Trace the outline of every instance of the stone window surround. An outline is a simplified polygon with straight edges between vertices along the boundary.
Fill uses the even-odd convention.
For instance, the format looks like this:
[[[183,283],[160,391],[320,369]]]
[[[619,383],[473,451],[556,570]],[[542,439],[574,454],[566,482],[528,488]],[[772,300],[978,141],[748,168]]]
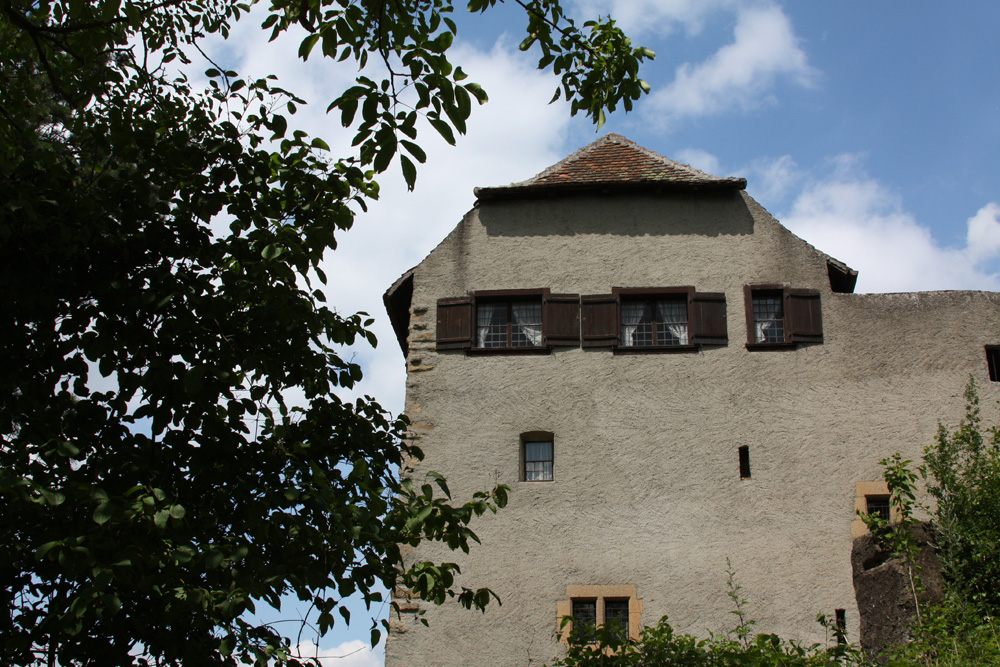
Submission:
[[[562,643],[566,644],[572,629],[572,622],[562,626],[562,618],[572,615],[572,599],[597,599],[597,625],[604,625],[605,599],[627,599],[629,616],[628,623],[628,636],[632,639],[638,639],[641,629],[642,602],[637,595],[637,589],[635,585],[566,585],[566,599],[558,601],[556,611],[556,627]]]
[[[867,498],[870,496],[886,496],[890,495],[886,481],[873,481],[871,482],[860,482],[856,484],[855,509],[855,518],[851,525],[851,539],[859,537],[868,533],[868,529],[856,512],[867,512]],[[891,521],[895,522],[898,517],[898,509],[894,506],[890,506],[890,513]]]

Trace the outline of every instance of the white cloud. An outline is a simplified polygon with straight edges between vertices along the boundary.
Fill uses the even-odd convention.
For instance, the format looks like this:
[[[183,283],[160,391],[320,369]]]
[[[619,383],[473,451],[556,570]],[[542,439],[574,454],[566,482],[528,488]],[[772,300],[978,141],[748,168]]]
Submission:
[[[313,641],[303,641],[293,648],[293,655],[308,659],[317,659],[322,667],[381,667],[384,663],[384,644],[380,644],[373,650],[369,643],[358,640],[351,640],[329,648],[318,647]]]
[[[857,160],[850,156],[841,156],[831,176],[808,185],[795,200],[790,212],[782,217],[782,223],[792,231],[825,252],[843,261],[859,271],[858,292],[884,292],[949,289],[1000,289],[996,267],[1000,254],[1000,205],[989,202],[967,221],[968,233],[965,247],[946,247],[933,237],[930,230],[905,209],[900,198],[860,170]]]
[[[782,201],[801,180],[802,175],[798,166],[790,155],[784,155],[776,158],[761,158],[753,161],[746,169],[742,175],[748,178],[748,187],[754,196],[767,206],[769,202]]]
[[[665,88],[654,93],[644,109],[649,118],[665,123],[681,118],[716,114],[736,108],[744,110],[757,108],[773,101],[770,91],[780,76],[802,86],[811,86],[816,75],[799,44],[789,19],[777,5],[767,5],[739,8],[733,42],[725,45],[705,61],[696,65],[685,63],[677,68],[674,81]]]
[[[674,153],[676,161],[689,165],[706,173],[717,176],[721,175],[721,165],[718,157],[704,150],[695,148],[687,148],[678,150]]]
[[[633,38],[638,38],[644,35],[654,35],[661,37],[670,33],[679,27],[684,29],[689,34],[694,35],[700,32],[709,16],[722,10],[731,10],[740,4],[739,0],[578,0],[576,4],[579,10],[573,13],[583,16],[611,15],[625,32]]]
[[[967,249],[971,262],[980,262],[1000,254],[1000,205],[992,202],[980,209],[974,217],[970,218],[968,222]]]

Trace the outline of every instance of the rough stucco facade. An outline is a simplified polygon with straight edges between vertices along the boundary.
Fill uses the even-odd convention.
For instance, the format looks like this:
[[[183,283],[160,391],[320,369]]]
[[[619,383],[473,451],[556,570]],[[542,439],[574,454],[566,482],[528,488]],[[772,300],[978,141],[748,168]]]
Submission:
[[[527,183],[479,192],[479,201],[442,243],[388,292],[386,300],[407,358],[407,411],[425,457],[415,476],[432,469],[445,475],[457,500],[501,482],[511,486],[509,507],[472,524],[483,542],[468,555],[422,546],[411,558],[459,562],[464,586],[492,588],[504,602],[481,615],[452,604],[439,607],[400,599],[404,609],[426,608],[426,628],[407,611],[393,620],[386,665],[540,665],[558,659],[557,618],[577,595],[602,595],[587,587],[615,586],[613,596],[631,598],[630,623],[650,624],[665,615],[683,632],[721,631],[733,625],[726,589],[726,558],[730,559],[758,629],[810,642],[826,640],[815,614],[845,610],[848,637],[857,640],[858,613],[852,581],[851,548],[858,484],[879,480],[879,460],[897,451],[915,460],[935,434],[938,420],[954,425],[962,411],[962,391],[970,373],[978,381],[984,406],[992,406],[1000,394],[988,376],[984,347],[1000,343],[1000,294],[981,292],[853,294],[853,272],[789,232],[743,191],[740,179],[717,179],[688,168],[690,182],[669,175],[654,182],[624,171],[604,173],[598,148],[619,159],[658,159],[682,172],[686,169],[610,134]],[[698,292],[725,293],[727,344],[692,345],[680,352],[633,354],[612,346],[561,345],[526,354],[477,354],[475,335],[469,349],[437,349],[437,302],[486,290],[548,288],[553,294],[598,295],[620,288],[693,286]],[[822,307],[822,341],[748,346],[745,286],[767,284],[816,291]],[[553,481],[524,481],[523,433],[551,432]],[[741,480],[738,447],[748,447],[751,476]]]

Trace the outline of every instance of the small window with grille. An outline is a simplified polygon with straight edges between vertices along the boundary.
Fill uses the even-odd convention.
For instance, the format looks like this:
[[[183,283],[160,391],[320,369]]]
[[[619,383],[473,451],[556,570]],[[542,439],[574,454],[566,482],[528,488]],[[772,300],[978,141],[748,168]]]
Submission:
[[[866,498],[866,510],[869,515],[876,515],[887,522],[891,521],[891,508],[889,495],[868,495]]]
[[[525,440],[523,444],[524,454],[524,481],[553,481],[553,444],[552,439],[542,440]]]
[[[518,300],[486,301],[476,304],[476,348],[526,348],[542,346],[542,304],[540,299]]]
[[[689,345],[687,295],[679,295],[675,297],[645,300],[623,300],[621,304],[621,324],[620,343],[622,347],[661,347]]]

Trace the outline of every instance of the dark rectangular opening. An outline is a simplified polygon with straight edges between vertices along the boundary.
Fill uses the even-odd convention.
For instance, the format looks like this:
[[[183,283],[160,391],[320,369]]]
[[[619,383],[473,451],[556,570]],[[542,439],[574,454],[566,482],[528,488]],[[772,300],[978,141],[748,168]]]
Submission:
[[[838,644],[846,644],[846,613],[845,609],[835,609],[835,620],[837,632],[837,638]]]
[[[890,496],[886,495],[870,495],[866,497],[866,510],[869,515],[877,515],[886,522],[891,522],[891,515]]]
[[[990,381],[1000,382],[1000,347],[986,347],[986,354]]]
[[[738,447],[739,457],[740,479],[747,479],[751,478],[750,462],[749,455],[749,449],[746,445]]]

